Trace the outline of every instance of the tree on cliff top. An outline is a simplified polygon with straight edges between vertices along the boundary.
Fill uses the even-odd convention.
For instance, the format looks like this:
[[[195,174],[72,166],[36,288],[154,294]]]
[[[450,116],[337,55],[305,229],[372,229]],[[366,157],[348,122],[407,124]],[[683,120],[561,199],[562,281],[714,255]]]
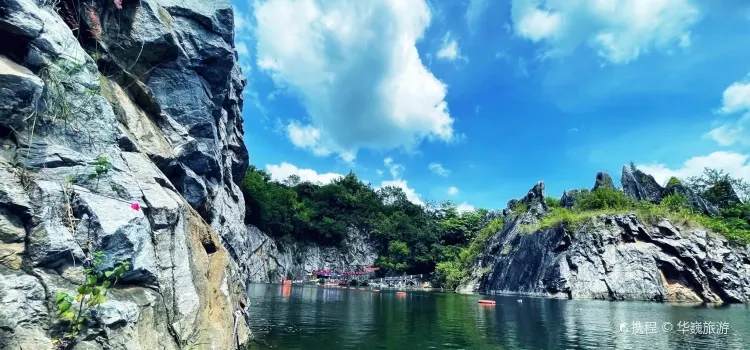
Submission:
[[[699,176],[695,176],[685,179],[686,186],[710,202],[721,207],[729,207],[736,204],[738,199],[746,203],[750,200],[750,183],[747,182],[740,178],[735,178],[726,173],[722,170],[716,169],[705,168],[703,174]]]

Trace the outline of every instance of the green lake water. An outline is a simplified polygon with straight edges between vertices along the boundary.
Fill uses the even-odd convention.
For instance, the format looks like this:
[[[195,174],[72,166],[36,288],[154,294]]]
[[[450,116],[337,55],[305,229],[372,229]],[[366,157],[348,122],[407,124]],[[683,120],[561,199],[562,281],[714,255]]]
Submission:
[[[561,300],[508,296],[484,296],[437,292],[407,291],[405,296],[397,296],[395,290],[383,290],[379,292],[321,287],[306,285],[283,286],[268,284],[256,284],[249,287],[251,326],[255,339],[249,346],[253,349],[549,349],[750,349],[750,308],[745,305],[714,307],[664,303]],[[479,306],[478,299],[491,299],[497,301],[494,307]]]

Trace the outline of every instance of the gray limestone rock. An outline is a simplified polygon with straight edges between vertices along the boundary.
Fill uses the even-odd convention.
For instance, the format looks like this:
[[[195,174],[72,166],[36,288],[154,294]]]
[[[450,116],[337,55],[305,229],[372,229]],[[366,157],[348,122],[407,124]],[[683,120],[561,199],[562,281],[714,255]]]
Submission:
[[[247,228],[247,240],[235,248],[236,251],[241,251],[243,255],[243,262],[250,273],[250,279],[254,282],[277,282],[289,273],[296,277],[304,277],[313,270],[321,269],[346,270],[352,270],[373,265],[377,257],[376,249],[363,233],[353,229],[349,230],[342,247],[323,247],[315,245],[294,244],[290,247],[280,247],[274,239],[251,225]]]
[[[595,184],[593,188],[592,187],[592,191],[596,191],[596,190],[601,188],[612,189],[612,190],[616,189],[614,185],[614,183],[610,175],[604,172],[598,172],[596,176]]]
[[[663,196],[664,189],[656,181],[651,175],[646,174],[641,171],[630,166],[623,166],[621,181],[624,193],[629,197],[635,200],[642,200],[654,203],[658,203]]]
[[[645,225],[634,214],[626,215],[603,215],[592,218],[579,229],[572,231],[563,226],[539,230],[526,235],[520,228],[520,220],[507,222],[505,228],[492,237],[485,252],[478,263],[478,267],[487,273],[474,277],[480,284],[477,289],[482,292],[532,295],[559,298],[586,299],[681,301],[720,302],[734,303],[750,301],[750,271],[747,267],[749,257],[746,248],[731,244],[723,237],[696,228],[679,228],[665,220],[653,225]]]
[[[0,344],[31,349],[48,348],[56,330],[55,317],[49,317],[56,291],[73,292],[82,275],[82,266],[96,250],[104,252],[103,270],[123,260],[133,266],[108,294],[107,302],[93,312],[94,321],[76,347],[82,349],[177,349],[191,341],[222,349],[234,348],[235,312],[247,307],[244,284],[252,278],[239,257],[247,253],[224,248],[224,243],[246,238],[244,202],[237,185],[248,167],[247,151],[242,139],[242,90],[246,84],[234,54],[232,6],[227,1],[177,1],[165,0],[123,1],[123,9],[117,9],[112,2],[97,2],[78,8],[68,2],[54,9],[47,1],[9,0],[0,2],[0,36],[6,38],[0,63],[0,149],[0,329]],[[76,18],[83,18],[81,42],[68,25]],[[98,38],[88,38],[93,17],[101,23],[102,31]],[[248,338],[246,319],[237,320],[240,341]]]
[[[28,69],[19,65],[2,55],[0,55],[0,102],[0,126],[14,130],[22,130],[26,125],[26,121],[33,116],[36,110],[44,85],[42,81]]]

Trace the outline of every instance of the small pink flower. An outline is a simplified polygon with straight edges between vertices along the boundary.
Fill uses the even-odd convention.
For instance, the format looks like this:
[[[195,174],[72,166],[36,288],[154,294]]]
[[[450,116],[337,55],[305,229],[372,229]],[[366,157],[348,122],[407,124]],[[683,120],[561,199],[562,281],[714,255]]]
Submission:
[[[122,0],[114,0],[114,3],[117,9],[122,9]]]
[[[131,203],[130,207],[135,210],[137,211],[140,210],[140,206],[139,203],[135,202],[134,202],[132,203]]]

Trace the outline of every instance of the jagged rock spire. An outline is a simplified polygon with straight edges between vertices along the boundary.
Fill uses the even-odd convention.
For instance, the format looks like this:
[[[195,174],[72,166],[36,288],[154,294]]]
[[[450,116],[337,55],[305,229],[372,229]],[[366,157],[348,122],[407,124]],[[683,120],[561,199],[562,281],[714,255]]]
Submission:
[[[624,193],[629,197],[635,200],[644,200],[654,203],[658,203],[664,195],[664,188],[656,182],[653,176],[644,173],[633,166],[624,165],[622,171],[622,176],[621,181]]]
[[[595,184],[592,190],[593,191],[602,188],[612,189],[616,189],[614,185],[613,180],[610,175],[605,172],[598,172],[596,176]]]

